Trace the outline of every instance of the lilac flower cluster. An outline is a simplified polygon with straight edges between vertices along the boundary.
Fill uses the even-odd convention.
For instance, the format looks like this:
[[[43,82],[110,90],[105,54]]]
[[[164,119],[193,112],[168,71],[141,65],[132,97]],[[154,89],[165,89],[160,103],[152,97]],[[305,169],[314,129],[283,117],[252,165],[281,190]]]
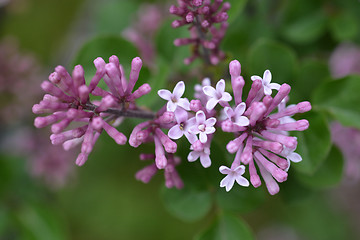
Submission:
[[[217,127],[221,127],[222,131],[234,133],[235,139],[229,142],[226,147],[229,153],[237,153],[231,167],[221,166],[220,172],[227,175],[219,185],[229,191],[233,186],[235,181],[241,186],[249,186],[249,182],[243,175],[248,165],[251,184],[256,188],[262,184],[256,168],[258,168],[271,195],[279,191],[278,183],[286,180],[291,161],[298,162],[302,160],[300,155],[294,152],[297,146],[297,138],[289,136],[288,131],[302,131],[308,128],[309,124],[307,120],[295,120],[290,116],[311,110],[310,102],[304,102],[286,107],[290,86],[286,84],[281,85],[271,82],[271,71],[266,70],[263,77],[252,76],[253,83],[246,100],[242,102],[242,92],[245,82],[242,76],[240,63],[236,60],[232,61],[229,66],[234,97],[225,90],[225,80],[218,81],[215,88],[211,86],[210,79],[204,79],[201,85],[195,85],[195,99],[190,101],[183,97],[185,90],[185,82],[179,81],[172,92],[163,89],[158,91],[158,95],[167,102],[156,114],[144,111],[136,106],[135,100],[150,91],[150,85],[144,84],[133,92],[134,85],[138,79],[142,63],[141,58],[133,58],[129,80],[128,82],[125,78],[123,69],[116,56],[111,56],[108,63],[98,57],[94,62],[97,70],[89,85],[85,84],[84,71],[81,66],[76,66],[71,76],[63,67],[58,66],[50,76],[48,81],[44,81],[41,86],[48,93],[40,103],[33,106],[33,112],[37,114],[45,113],[50,115],[35,118],[35,126],[39,128],[51,125],[52,134],[50,138],[54,145],[62,144],[65,150],[72,148],[81,143],[81,151],[75,163],[80,166],[85,163],[100,133],[104,130],[120,145],[126,144],[127,137],[113,127],[120,123],[124,117],[139,117],[148,120],[135,126],[129,138],[129,144],[135,148],[144,143],[154,142],[155,148],[154,153],[140,155],[140,160],[153,160],[155,161],[136,173],[136,179],[147,183],[160,169],[164,169],[165,183],[167,187],[183,188],[183,182],[175,168],[181,161],[175,154],[177,150],[176,140],[184,136],[191,143],[187,161],[193,162],[199,159],[204,168],[211,167],[210,148]],[[103,90],[97,86],[102,78],[111,91]],[[70,124],[77,122],[79,127],[66,130]],[[97,101],[91,99],[90,95],[97,96],[102,99]],[[274,97],[270,96],[274,90],[278,91]],[[236,105],[229,105],[233,98]],[[220,111],[216,110],[217,105],[221,106]],[[168,130],[166,135],[162,130]],[[277,113],[272,112],[277,108]]]
[[[297,113],[308,112],[311,108],[311,104],[305,101],[295,105],[286,106],[290,89],[288,84],[279,85],[270,81],[272,77],[270,71],[266,70],[263,77],[252,76],[253,83],[246,100],[242,102],[242,92],[245,82],[241,74],[241,64],[234,59],[229,66],[232,86],[234,95],[235,105],[231,107],[229,103],[233,98],[225,89],[225,80],[221,79],[214,87],[210,86],[210,79],[204,79],[201,86],[195,86],[195,100],[190,101],[182,96],[185,90],[184,82],[179,82],[172,92],[165,90],[158,91],[159,96],[167,101],[165,113],[173,119],[168,118],[165,126],[158,125],[153,138],[160,138],[161,134],[165,140],[158,141],[164,145],[156,144],[155,157],[156,167],[161,168],[166,168],[166,159],[163,148],[170,154],[175,153],[176,145],[171,139],[175,140],[185,136],[191,144],[188,160],[192,162],[199,158],[204,168],[211,166],[210,147],[216,128],[216,123],[225,132],[233,132],[236,138],[229,142],[226,147],[229,153],[236,153],[235,158],[230,168],[225,166],[220,167],[220,172],[227,175],[219,185],[229,191],[233,186],[235,181],[242,186],[249,186],[249,181],[242,176],[245,172],[245,165],[249,168],[251,185],[258,188],[261,184],[258,169],[271,195],[276,194],[279,190],[278,182],[284,182],[287,178],[287,172],[290,166],[290,161],[297,162],[302,160],[301,156],[294,152],[297,146],[297,138],[289,136],[289,131],[302,131],[307,129],[309,125],[307,120],[294,120],[291,116]],[[132,134],[134,140],[143,139],[143,135],[148,136],[148,133],[144,134],[140,129],[143,125],[139,124],[140,128],[135,131],[136,136]],[[169,128],[168,135],[164,135],[158,127]],[[223,117],[219,115],[215,108],[218,103],[221,107]],[[278,91],[274,97],[270,96],[274,90]],[[136,142],[131,145],[139,146]],[[277,113],[272,112],[277,108]],[[149,176],[144,179],[149,180]]]
[[[220,60],[224,59],[225,55],[219,48],[220,43],[223,38],[228,27],[227,21],[228,17],[227,11],[230,9],[230,3],[227,2],[223,3],[223,0],[214,0],[213,2],[210,0],[178,0],[178,6],[172,5],[169,10],[171,14],[181,17],[181,19],[173,21],[172,26],[174,29],[186,25],[190,25],[189,29],[191,34],[191,38],[181,38],[174,41],[174,46],[179,46],[193,44],[192,52],[192,56],[184,60],[185,64],[189,64],[197,58],[199,57],[204,59],[206,63],[215,65],[219,63]],[[218,23],[221,25],[218,28],[213,25]]]
[[[136,99],[150,92],[151,88],[148,83],[141,85],[137,90],[133,91],[135,84],[138,79],[140,70],[142,66],[142,62],[140,58],[134,58],[132,61],[129,81],[126,80],[123,69],[116,56],[111,56],[108,64],[100,57],[93,61],[97,70],[95,75],[87,87],[84,76],[84,70],[81,65],[76,65],[71,76],[64,67],[60,66],[56,67],[54,72],[49,76],[49,81],[44,81],[41,85],[42,89],[47,93],[39,104],[35,104],[32,109],[35,114],[46,114],[46,116],[37,117],[33,123],[37,128],[41,128],[51,125],[52,134],[50,138],[53,145],[57,145],[62,144],[64,149],[68,150],[80,144],[81,144],[81,151],[76,160],[76,164],[80,166],[84,164],[93,148],[96,141],[103,130],[114,139],[116,143],[122,145],[126,143],[127,139],[124,134],[116,130],[115,126],[120,124],[124,116],[141,117],[148,117],[153,118],[152,114],[146,113],[139,111],[135,103]],[[97,86],[102,78],[111,91],[107,91]],[[92,100],[90,95],[102,98],[100,100]],[[76,127],[71,129],[71,123]]]

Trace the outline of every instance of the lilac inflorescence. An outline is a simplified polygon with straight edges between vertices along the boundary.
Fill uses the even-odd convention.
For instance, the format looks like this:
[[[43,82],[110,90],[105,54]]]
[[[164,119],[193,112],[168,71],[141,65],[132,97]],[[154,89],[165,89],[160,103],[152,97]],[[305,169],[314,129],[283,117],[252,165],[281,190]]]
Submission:
[[[130,76],[128,81],[126,80],[123,69],[116,56],[111,56],[108,64],[100,57],[94,60],[94,64],[96,68],[96,73],[87,86],[84,75],[84,70],[81,65],[76,65],[71,76],[64,67],[60,66],[56,67],[54,72],[49,76],[49,81],[44,81],[41,85],[42,89],[47,93],[39,104],[35,104],[32,109],[35,114],[45,114],[46,116],[37,117],[33,123],[37,128],[41,128],[51,125],[51,130],[53,134],[50,137],[52,144],[57,145],[62,144],[64,149],[68,150],[80,144],[81,144],[81,151],[76,160],[76,164],[80,166],[84,164],[93,148],[96,141],[103,130],[120,145],[125,144],[127,140],[126,136],[115,128],[129,112],[138,110],[134,100],[150,92],[151,88],[148,84],[144,84],[134,91],[133,91],[135,84],[138,79],[142,63],[141,59],[137,57],[132,60]],[[109,92],[97,86],[102,78],[108,87]],[[100,97],[101,100],[92,100],[90,95]]]
[[[227,118],[221,124],[223,132],[233,132],[236,138],[229,142],[226,147],[228,152],[236,154],[230,169],[225,171],[223,165],[220,169],[220,172],[228,175],[223,180],[220,185],[229,191],[233,185],[235,180],[241,185],[245,186],[247,183],[239,178],[244,172],[239,166],[243,164],[248,166],[251,184],[255,187],[260,187],[261,181],[257,170],[259,170],[270,194],[274,195],[279,192],[279,186],[277,182],[284,182],[287,178],[287,171],[290,166],[290,161],[297,162],[302,160],[300,155],[294,152],[297,146],[297,138],[290,136],[288,131],[305,131],[309,126],[308,120],[295,120],[291,117],[297,113],[302,113],[311,110],[311,104],[307,101],[285,107],[291,87],[287,84],[278,85],[280,84],[271,83],[271,74],[269,70],[265,71],[263,78],[256,76],[252,77],[253,82],[251,88],[245,101],[243,103],[242,92],[245,82],[241,74],[241,66],[239,62],[235,60],[230,63],[229,67],[231,78],[231,82],[234,94],[235,104],[234,109],[230,107],[223,108]],[[277,94],[272,98],[272,90],[278,90]],[[231,174],[231,181],[228,179]],[[277,109],[276,113],[272,112]]]
[[[172,5],[169,10],[171,14],[175,15],[181,18],[181,19],[173,21],[172,26],[174,29],[186,25],[190,25],[189,29],[191,36],[190,38],[183,38],[175,39],[174,44],[175,46],[179,46],[191,44],[195,46],[192,49],[192,56],[184,60],[185,64],[189,64],[197,58],[200,57],[204,59],[209,64],[217,65],[220,60],[224,59],[225,55],[219,48],[220,43],[223,38],[228,27],[227,21],[228,17],[227,11],[230,9],[230,3],[227,2],[223,3],[223,0],[214,0],[213,2],[210,0],[178,0],[178,6]],[[220,24],[220,26],[216,28],[215,24]]]

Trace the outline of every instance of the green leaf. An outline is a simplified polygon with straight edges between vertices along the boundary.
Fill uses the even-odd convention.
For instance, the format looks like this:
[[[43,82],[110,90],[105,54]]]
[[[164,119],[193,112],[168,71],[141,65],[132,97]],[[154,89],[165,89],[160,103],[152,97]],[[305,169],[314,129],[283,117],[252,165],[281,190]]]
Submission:
[[[216,196],[218,205],[224,210],[235,211],[242,213],[250,212],[260,206],[264,202],[265,198],[265,192],[261,189],[256,189],[252,187],[243,187],[235,186],[230,192],[226,192],[224,188],[218,189]]]
[[[282,32],[284,36],[289,40],[295,43],[300,44],[306,44],[316,40],[318,38],[323,34],[326,28],[326,17],[324,13],[320,11],[314,13],[306,15],[296,20],[289,24],[284,28]]]
[[[231,8],[227,12],[229,16],[228,23],[232,23],[237,17],[240,13],[241,14],[247,2],[247,0],[228,0],[225,2],[229,2],[231,4]]]
[[[312,93],[309,88],[310,85],[313,90],[331,76],[329,70],[327,63],[321,62],[323,61],[309,59],[303,62],[300,66],[298,76],[295,81],[293,81],[291,85],[292,89],[290,96],[291,96],[290,100],[293,102],[297,102],[311,99],[310,98]]]
[[[273,80],[272,81],[276,83],[282,83],[286,82],[289,83],[293,78],[295,71],[296,71],[297,61],[295,53],[287,46],[272,40],[265,39],[261,39],[256,42],[251,48],[249,52],[248,58],[248,62],[251,75],[257,75],[262,76],[264,71],[267,69],[271,70]]]
[[[245,222],[231,215],[226,214],[219,217],[216,222],[215,222],[206,230],[194,238],[197,240],[250,240],[255,239],[251,231]]]
[[[298,144],[296,152],[300,154],[303,160],[299,163],[293,164],[292,165],[297,171],[308,174],[313,174],[320,166],[325,160],[330,150],[331,146],[331,137],[329,128],[325,116],[318,112],[312,111],[309,113],[301,114],[301,118],[308,120],[310,124],[309,128],[303,132],[295,132],[294,134],[298,139]]]
[[[330,151],[326,159],[321,166],[319,166],[318,170],[311,175],[303,174],[299,173],[296,175],[300,182],[304,184],[313,188],[323,188],[330,187],[336,184],[340,181],[342,177],[344,160],[341,152],[337,147],[333,146]]]
[[[331,19],[330,24],[330,30],[332,35],[336,40],[340,41],[351,40],[355,38],[358,33],[359,28],[358,23],[358,19],[352,14],[348,12],[341,12],[341,13]]]
[[[97,57],[102,57],[107,63],[109,56],[115,55],[119,58],[120,64],[122,64],[125,70],[125,73],[129,74],[132,59],[138,56],[138,52],[132,44],[126,40],[118,36],[114,35],[110,35],[106,36],[100,36],[96,37],[83,45],[83,46],[77,54],[73,62],[73,66],[79,64],[83,66],[85,73],[85,78],[87,82],[91,80],[92,76],[96,73],[96,69],[93,62]]]
[[[32,204],[26,205],[19,209],[15,215],[16,220],[21,230],[22,239],[31,240],[49,240],[47,239],[58,240],[67,239],[64,229],[56,215],[49,209],[44,206],[40,206]]]
[[[334,81],[330,81],[330,80],[318,87],[314,93],[312,102],[316,105],[315,107],[328,113],[335,119],[345,126],[355,127],[360,129],[360,76],[354,76],[350,76]]]
[[[188,183],[183,189],[179,190],[174,188],[170,189],[164,187],[161,192],[161,195],[166,208],[170,213],[182,220],[187,221],[195,221],[200,219],[206,215],[209,211],[212,204],[211,197],[210,193],[206,190],[200,190],[190,187]]]

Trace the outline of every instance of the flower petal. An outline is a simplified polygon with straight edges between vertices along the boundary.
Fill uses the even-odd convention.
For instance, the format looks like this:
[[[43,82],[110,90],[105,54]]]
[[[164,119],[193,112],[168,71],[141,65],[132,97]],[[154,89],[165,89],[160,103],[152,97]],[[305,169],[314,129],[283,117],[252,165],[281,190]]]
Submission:
[[[276,83],[270,83],[269,86],[271,89],[279,90],[281,86],[280,84]]]
[[[255,76],[251,76],[251,80],[253,81],[257,80],[261,80],[262,82],[262,78],[260,76],[254,75]]]
[[[248,187],[249,185],[249,181],[245,178],[241,176],[237,176],[235,179],[237,183],[241,186]]]
[[[220,79],[216,85],[216,92],[219,93],[223,93],[225,90],[225,81],[226,80],[222,79],[221,80]]]
[[[224,110],[225,113],[229,120],[231,120],[231,119],[235,114],[234,110],[233,109],[229,107],[225,107]]]
[[[220,183],[220,187],[225,187],[227,192],[230,191],[233,186],[235,181],[234,177],[233,177],[230,175],[227,176],[223,179],[222,180]]]
[[[170,101],[172,96],[172,94],[169,90],[163,89],[161,90],[160,91],[159,89],[158,94],[162,99]]]
[[[205,132],[206,134],[210,134],[214,133],[216,129],[213,127],[206,127]]]
[[[234,113],[235,111],[236,116],[240,116],[244,113],[246,108],[246,104],[243,102],[241,102],[241,103],[237,105],[237,108],[236,106]]]
[[[216,91],[213,87],[209,86],[205,86],[204,88],[203,86],[203,91],[207,96],[214,97],[216,96]]]
[[[234,124],[238,126],[248,126],[249,124],[249,120],[248,118],[244,116],[239,116],[241,117],[236,118]]]
[[[294,152],[288,155],[288,159],[292,161],[293,162],[298,162],[302,161],[302,159],[301,155],[300,155],[297,153]]]
[[[180,98],[177,103],[178,105],[179,106],[183,108],[184,108],[184,109],[189,111],[190,109],[190,103],[188,99],[186,98]]]
[[[200,153],[202,152],[192,151],[191,151],[188,156],[187,158],[189,162],[193,162],[197,160],[200,156]]]
[[[185,123],[188,119],[188,115],[187,111],[186,111],[182,108],[176,108],[175,113],[174,111],[176,122],[180,124],[181,123]]]
[[[188,132],[184,132],[185,137],[187,138],[190,143],[191,144],[192,144],[196,141],[198,140],[196,135],[194,134],[192,134]]]
[[[200,161],[203,167],[206,168],[210,167],[211,165],[211,160],[209,156],[209,155],[202,153],[200,156]]]
[[[205,122],[206,118],[206,116],[204,112],[200,110],[197,112],[196,113],[196,120],[197,124],[203,124]]]
[[[271,72],[268,70],[266,70],[263,75],[263,84],[266,85],[270,84],[272,77]]]
[[[205,123],[206,127],[210,127],[215,125],[216,121],[217,121],[216,118],[212,117],[208,119],[205,121]]]
[[[223,101],[228,102],[232,100],[232,96],[227,92],[223,92],[222,94],[222,98],[221,96],[220,101]]]
[[[233,171],[231,169],[225,166],[220,166],[219,171],[221,172],[219,173],[225,174],[229,174]]]
[[[211,111],[213,108],[214,110],[214,108],[219,101],[220,100],[218,100],[214,98],[210,98],[207,103],[206,105],[206,109],[209,111]]]
[[[174,112],[176,110],[177,106],[177,104],[171,101],[168,101],[167,106],[167,111],[172,112]]]
[[[206,143],[208,138],[207,139],[207,134],[204,132],[200,132],[199,137],[201,143]]]
[[[270,94],[271,96],[272,92],[271,88],[267,86],[263,86],[264,90],[264,94],[269,96]]]
[[[173,93],[174,96],[178,99],[184,94],[185,90],[185,85],[183,81],[179,81],[181,82],[178,82],[174,88]]]
[[[172,139],[177,139],[181,138],[184,134],[184,131],[180,129],[180,126],[178,125],[176,125],[171,128],[170,129],[168,132],[168,136]]]

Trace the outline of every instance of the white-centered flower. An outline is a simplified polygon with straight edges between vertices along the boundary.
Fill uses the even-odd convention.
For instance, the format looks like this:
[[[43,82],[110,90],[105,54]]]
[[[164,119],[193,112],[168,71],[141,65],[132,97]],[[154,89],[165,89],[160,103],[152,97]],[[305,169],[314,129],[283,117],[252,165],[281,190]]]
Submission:
[[[226,174],[227,175],[225,178],[224,177],[220,183],[220,187],[225,187],[227,192],[231,190],[233,186],[235,181],[241,186],[249,187],[249,181],[245,178],[242,176],[245,172],[245,168],[242,164],[234,169],[231,169],[225,166],[221,166],[219,169],[219,170],[222,174]]]
[[[217,103],[222,102],[228,102],[232,100],[232,99],[231,95],[227,92],[225,92],[225,82],[222,78],[216,85],[216,89],[210,86],[207,86],[203,87],[203,91],[209,98],[206,104],[206,108],[208,111],[213,110]]]
[[[210,148],[207,146],[206,146],[200,151],[196,151],[194,150],[190,152],[188,156],[188,160],[189,162],[193,162],[200,158],[200,162],[204,168],[207,168],[211,166],[210,152]]]
[[[272,77],[271,72],[268,70],[266,70],[263,75],[263,78],[260,77],[255,75],[251,77],[252,82],[253,81],[257,80],[261,80],[264,90],[264,94],[267,95],[271,95],[272,93],[272,89],[279,90],[280,88],[280,84],[275,83],[271,83]]]
[[[181,98],[185,91],[185,85],[183,81],[181,81],[176,84],[172,93],[168,90],[164,89],[158,91],[158,95],[163,99],[168,101],[167,106],[167,111],[174,112],[178,106],[181,107],[186,110],[190,110],[190,104],[188,99],[186,98]]]
[[[188,112],[184,110],[181,108],[177,108],[174,113],[175,113],[175,117],[177,124],[170,128],[168,132],[168,136],[172,139],[180,139],[184,134],[191,144],[197,140],[197,139],[196,135],[189,132],[189,127],[194,125],[195,123],[195,118],[188,119]]]
[[[225,107],[224,110],[225,113],[228,119],[232,121],[235,125],[242,126],[248,126],[249,124],[249,120],[247,117],[243,116],[243,112],[244,113],[246,108],[246,104],[243,102],[239,104],[238,104],[235,109],[233,109],[229,107]]]
[[[199,134],[200,141],[203,143],[206,143],[208,138],[207,135],[211,134],[215,132],[215,128],[214,126],[216,122],[216,118],[212,117],[213,118],[206,119],[206,116],[204,112],[200,110],[196,113],[195,120],[194,124],[189,128],[189,132],[193,134]]]

